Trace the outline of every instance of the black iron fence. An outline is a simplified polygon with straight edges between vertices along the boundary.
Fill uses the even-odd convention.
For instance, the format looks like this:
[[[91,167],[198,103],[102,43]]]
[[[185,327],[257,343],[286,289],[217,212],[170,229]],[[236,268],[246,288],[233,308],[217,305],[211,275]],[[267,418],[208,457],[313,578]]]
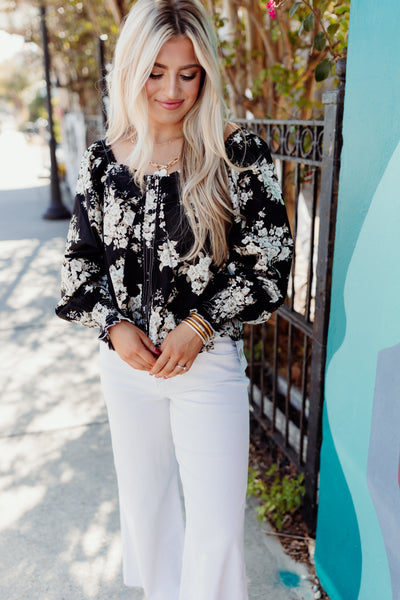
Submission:
[[[337,189],[340,161],[341,137],[344,91],[344,65],[341,67],[342,82],[340,88],[324,94],[325,116],[324,121],[236,120],[266,140],[270,146],[284,193],[295,242],[295,251],[287,300],[266,325],[248,326],[245,342],[245,347],[249,362],[251,415],[265,430],[272,441],[277,444],[298,470],[305,473],[306,495],[304,505],[304,514],[309,528],[314,530],[317,507],[318,481],[325,366],[336,211]]]

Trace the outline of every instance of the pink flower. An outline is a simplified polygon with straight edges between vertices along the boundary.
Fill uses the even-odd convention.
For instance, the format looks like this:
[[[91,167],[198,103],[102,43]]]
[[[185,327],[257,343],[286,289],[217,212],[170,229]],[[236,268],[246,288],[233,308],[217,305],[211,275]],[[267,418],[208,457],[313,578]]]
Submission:
[[[276,7],[275,0],[269,0],[267,3],[267,13],[268,13],[270,18],[272,19],[276,18]]]

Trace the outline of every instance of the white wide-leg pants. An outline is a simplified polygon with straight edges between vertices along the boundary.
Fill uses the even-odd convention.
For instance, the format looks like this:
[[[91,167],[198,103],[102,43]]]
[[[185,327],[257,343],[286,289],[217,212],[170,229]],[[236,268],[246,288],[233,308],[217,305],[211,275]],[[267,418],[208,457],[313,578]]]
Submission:
[[[103,343],[100,351],[101,380],[108,412],[119,494],[123,557],[123,576],[125,585],[144,588],[146,600],[248,600],[243,552],[243,531],[248,464],[249,414],[247,384],[243,362],[236,344],[229,337],[218,337],[213,351],[200,353],[188,373],[168,379],[157,379],[146,372],[133,369]],[[185,516],[184,520],[179,491],[179,476],[182,482]]]

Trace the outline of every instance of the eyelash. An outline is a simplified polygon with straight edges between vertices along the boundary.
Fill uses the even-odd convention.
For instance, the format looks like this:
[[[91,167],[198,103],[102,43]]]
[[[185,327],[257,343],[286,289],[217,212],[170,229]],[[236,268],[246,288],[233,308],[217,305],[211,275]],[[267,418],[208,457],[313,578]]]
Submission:
[[[190,81],[194,79],[196,77],[197,73],[194,74],[189,76],[182,75],[180,76],[183,81]],[[164,75],[162,74],[153,74],[153,73],[148,76],[152,79],[159,79]]]

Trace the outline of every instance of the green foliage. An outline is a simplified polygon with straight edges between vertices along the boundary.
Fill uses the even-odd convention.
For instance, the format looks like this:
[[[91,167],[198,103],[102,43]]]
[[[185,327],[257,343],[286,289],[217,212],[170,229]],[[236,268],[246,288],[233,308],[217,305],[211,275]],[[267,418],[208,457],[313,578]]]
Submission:
[[[315,36],[314,41],[314,47],[317,51],[321,51],[325,48],[327,41],[324,32],[320,32]]]
[[[302,6],[302,2],[295,2],[291,8],[290,7],[289,13],[289,15],[292,19],[295,14],[298,8],[299,8]]]
[[[107,34],[108,38],[106,45],[106,61],[110,63],[118,29],[108,3],[100,2],[83,2],[79,0],[66,0],[62,4],[57,0],[47,0],[45,3],[47,8],[46,19],[52,68],[56,74],[61,86],[65,87],[68,91],[77,93],[82,106],[88,113],[92,112],[96,113],[99,109],[99,80],[100,76],[98,60],[99,52],[99,34]],[[28,13],[34,17],[24,22],[23,18],[18,26],[19,30],[14,32],[24,36],[26,40],[42,45],[39,13],[36,0],[26,0],[26,4],[32,6],[36,9]]]
[[[48,115],[47,113],[46,100],[41,90],[37,90],[35,96],[28,106],[29,116],[29,121],[33,122],[37,120],[38,118],[42,118],[47,119]]]
[[[302,2],[295,2],[289,10],[289,15],[293,18],[297,18],[300,23],[298,32],[298,36],[307,36],[307,41],[312,33],[311,39],[307,43],[311,43],[311,51],[323,53],[314,73],[316,82],[320,82],[326,79],[331,75],[333,66],[337,59],[346,53],[350,8],[350,0],[302,0]]]
[[[319,99],[314,92],[320,87],[315,84],[329,77],[338,58],[345,54],[349,21],[350,0],[277,0],[277,19],[268,17],[266,9],[266,0],[250,4],[244,0],[227,0],[223,3],[219,0],[202,0],[213,17],[214,25],[221,43],[220,62],[226,86],[230,108],[236,116],[243,116],[248,109],[257,117],[310,117],[310,106],[316,111],[313,116],[319,117]],[[78,95],[82,107],[88,112],[98,112],[100,92],[98,56],[99,50],[98,36],[106,33],[108,37],[105,47],[107,64],[111,61],[119,28],[112,7],[117,5],[116,1],[102,2],[75,0],[47,0],[47,21],[52,64],[62,86]],[[39,17],[21,26],[21,33],[27,41],[33,41],[41,45]],[[125,13],[134,1],[118,2]],[[37,7],[36,0],[26,0],[27,4]]]
[[[302,21],[302,25],[304,29],[304,31],[309,32],[313,31],[315,26],[315,20],[314,15],[315,14],[311,13],[306,16],[306,18]]]
[[[259,76],[254,78],[252,91],[253,97],[257,97],[262,95],[263,87],[264,82],[267,80],[268,74],[269,73],[268,69],[261,69]]]
[[[317,82],[325,80],[329,75],[330,72],[333,65],[332,61],[331,61],[327,58],[324,59],[318,64],[315,70],[315,78]]]
[[[277,471],[277,466],[273,465],[266,474],[268,478],[273,478],[270,484],[265,483],[260,477],[259,472],[250,466],[248,480],[247,497],[253,495],[261,500],[262,504],[256,509],[257,519],[264,523],[266,514],[280,532],[281,532],[285,517],[288,513],[293,514],[301,505],[302,499],[305,493],[304,480],[304,474],[302,473],[295,478],[290,478],[287,474],[281,479]]]
[[[340,24],[338,23],[331,23],[327,28],[327,32],[329,36],[334,37],[340,27]]]
[[[42,65],[40,58],[36,53],[24,50],[22,59],[22,53],[17,54],[10,59],[0,63],[0,99],[13,105],[19,112],[31,101],[37,87],[39,81],[43,78]]]
[[[226,5],[216,0],[211,0],[206,7],[211,5],[216,29],[221,45],[220,59],[228,94],[227,99],[235,116],[244,116],[246,110],[251,111],[255,117],[302,118],[320,118],[321,108],[318,84],[335,73],[333,68],[338,59],[345,55],[349,20],[350,0],[276,0],[277,18],[270,18],[267,13],[265,0],[251,6],[243,0],[236,1],[234,7],[246,9],[239,12],[235,10],[225,12]],[[230,14],[229,20],[225,14]]]

